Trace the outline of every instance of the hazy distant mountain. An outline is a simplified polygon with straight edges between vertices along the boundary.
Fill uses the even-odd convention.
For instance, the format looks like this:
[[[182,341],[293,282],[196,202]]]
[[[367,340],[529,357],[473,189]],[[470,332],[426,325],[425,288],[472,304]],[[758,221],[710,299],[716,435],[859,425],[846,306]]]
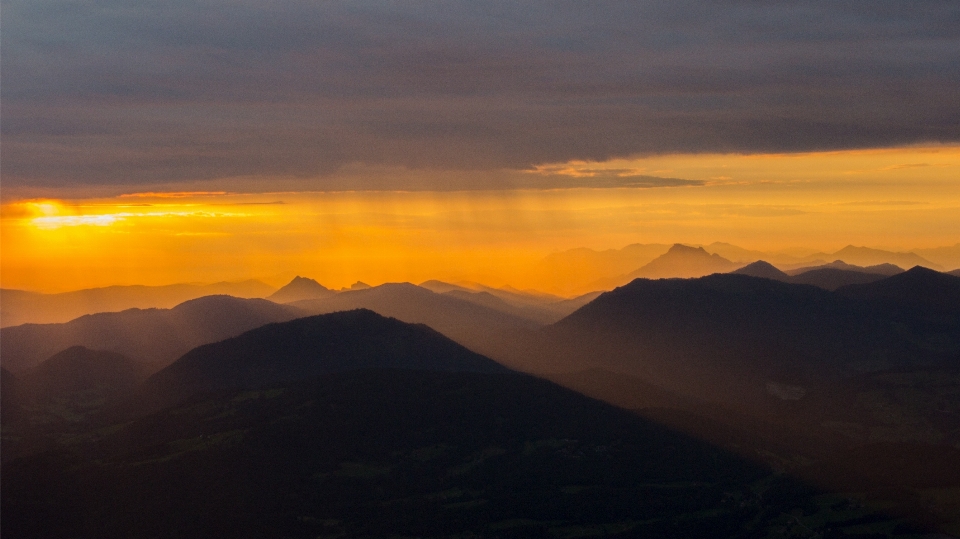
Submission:
[[[313,279],[296,276],[293,280],[266,298],[271,301],[278,303],[290,303],[296,301],[323,298],[337,293],[325,287]]]
[[[789,270],[786,273],[794,276],[816,270],[829,269],[874,274],[885,276],[889,276],[898,274],[904,271],[901,267],[893,264],[886,263],[869,266],[860,266],[846,263],[842,260],[836,260],[831,263],[800,267]]]
[[[918,265],[938,270],[945,268],[912,252],[895,252],[849,245],[832,254],[818,253],[810,256],[813,258],[823,258],[829,260],[842,260],[847,263],[863,266],[871,266],[883,264],[894,264],[903,268],[910,268]]]
[[[946,268],[960,268],[960,242],[952,246],[947,246],[934,248],[920,249],[914,249],[911,251],[922,257]]]
[[[667,252],[640,268],[627,274],[614,278],[597,281],[594,285],[599,289],[608,289],[623,285],[637,278],[657,279],[668,278],[688,278],[699,277],[715,273],[726,273],[739,268],[742,264],[735,263],[718,255],[709,253],[701,247],[691,247],[675,243]]]
[[[666,244],[633,244],[620,249],[610,249],[601,251],[585,248],[578,248],[551,254],[544,258],[534,270],[548,282],[557,281],[556,276],[561,276],[565,288],[557,291],[564,293],[581,293],[591,289],[592,283],[628,273],[648,263],[668,250],[670,246]]]
[[[87,315],[66,323],[56,324],[28,324],[0,329],[1,344],[0,361],[4,367],[16,373],[34,366],[54,354],[72,346],[79,346],[118,353],[140,362],[155,364],[157,368],[169,363],[196,346],[225,339],[270,322],[285,321],[309,314],[294,307],[278,304],[262,299],[243,299],[226,296],[209,296],[185,302],[171,309],[130,309],[122,312]]]
[[[363,308],[410,323],[423,323],[472,350],[498,359],[504,342],[513,339],[518,331],[535,329],[543,324],[445,294],[438,294],[424,288],[408,283],[389,283],[368,289],[344,292],[322,299],[297,302],[290,304],[313,314],[319,314]]]
[[[198,392],[230,388],[255,388],[314,377],[321,374],[361,369],[405,369],[450,372],[506,372],[505,368],[491,360],[467,349],[426,326],[408,324],[392,318],[387,318],[365,309],[306,317],[287,322],[270,324],[244,333],[237,337],[195,348],[167,367],[149,378],[141,391],[169,402],[174,394],[179,398]]]
[[[759,260],[731,272],[732,274],[745,275],[781,281],[789,281],[790,276],[776,268],[771,264],[762,260]]]
[[[66,322],[82,315],[105,312],[115,312],[133,308],[170,308],[188,300],[211,295],[228,295],[244,298],[262,298],[274,292],[274,288],[254,279],[240,282],[225,282],[210,284],[177,284],[162,286],[114,286],[54,294],[49,294],[7,289],[0,291],[0,326],[5,327],[29,323],[57,323]]]
[[[532,294],[521,291],[517,292],[478,285],[471,287],[432,280],[421,283],[419,286],[437,293],[451,296],[515,316],[531,320],[541,324],[553,323],[566,316],[598,296],[600,292],[589,293],[574,298],[566,299],[547,294]]]

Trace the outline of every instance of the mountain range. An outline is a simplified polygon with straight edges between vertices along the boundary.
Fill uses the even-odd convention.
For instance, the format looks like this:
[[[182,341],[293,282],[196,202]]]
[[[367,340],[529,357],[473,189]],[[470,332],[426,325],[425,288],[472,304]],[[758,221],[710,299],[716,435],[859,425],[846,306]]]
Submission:
[[[176,284],[161,286],[115,286],[87,289],[54,294],[48,294],[9,289],[0,290],[0,326],[6,327],[29,323],[41,324],[66,322],[87,314],[120,311],[133,308],[170,308],[188,300],[211,295],[229,295],[242,298],[262,298],[274,292],[273,288],[255,279],[237,282],[223,282],[211,284]]]
[[[133,397],[96,416],[76,421],[69,434],[24,420],[5,425],[5,443],[14,443],[21,431],[48,438],[41,452],[4,450],[1,530],[4,536],[149,537],[178,533],[187,536],[303,537],[474,536],[537,537],[608,535],[627,537],[753,537],[806,530],[821,534],[835,530],[896,530],[900,537],[921,530],[842,496],[826,494],[710,444],[540,379],[507,370],[422,326],[413,326],[363,310],[271,324],[228,340],[195,349],[145,382]]]
[[[66,323],[54,324],[28,324],[0,329],[0,338],[3,344],[0,354],[0,365],[14,373],[28,369],[42,362],[54,354],[72,346],[79,346],[118,353],[145,365],[148,370],[155,370],[170,363],[196,346],[224,339],[271,322],[290,320],[310,314],[294,307],[281,305],[262,299],[242,299],[229,296],[207,296],[182,303],[171,309],[129,309],[124,311],[86,315]]]

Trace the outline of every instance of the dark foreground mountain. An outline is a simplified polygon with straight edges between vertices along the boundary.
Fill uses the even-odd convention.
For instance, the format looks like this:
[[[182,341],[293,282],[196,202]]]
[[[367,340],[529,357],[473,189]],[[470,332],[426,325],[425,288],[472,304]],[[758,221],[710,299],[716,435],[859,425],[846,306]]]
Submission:
[[[882,514],[854,494],[826,495],[742,458],[624,411],[524,374],[510,372],[426,329],[360,311],[298,320],[255,330],[233,340],[196,349],[146,384],[145,392],[172,392],[179,404],[150,414],[114,420],[108,413],[77,435],[58,438],[55,449],[5,462],[2,468],[3,537],[571,537],[594,536],[698,538],[868,532],[874,537],[919,537],[907,523]]]
[[[604,295],[557,324],[541,329],[539,339],[509,361],[517,368],[550,374],[550,378],[577,390],[628,408],[644,409],[644,415],[723,445],[739,447],[783,468],[840,489],[854,489],[860,480],[875,481],[904,493],[897,506],[914,504],[909,499],[926,499],[960,531],[960,507],[950,495],[939,499],[937,492],[955,492],[960,486],[960,333],[960,301],[956,290],[960,279],[919,267],[875,283],[840,288],[836,292],[742,275],[719,274],[697,279],[639,280]]]
[[[15,373],[32,367],[56,353],[72,346],[78,346],[114,352],[151,366],[155,370],[170,363],[189,350],[199,345],[224,339],[271,322],[290,320],[309,314],[294,307],[276,304],[262,299],[241,299],[228,296],[210,296],[185,302],[171,309],[132,309],[116,313],[103,313],[84,316],[70,322],[59,324],[26,324],[0,330],[3,347],[0,351],[0,360],[5,368]]]
[[[266,298],[271,301],[278,303],[288,303],[301,300],[318,299],[337,293],[325,287],[313,279],[297,276],[293,280]]]
[[[48,294],[18,290],[4,289],[0,292],[0,323],[5,327],[29,323],[44,324],[65,322],[87,314],[106,312],[116,312],[133,308],[169,308],[189,300],[209,295],[229,295],[242,298],[261,298],[273,293],[273,288],[257,280],[207,284],[177,284],[161,286],[113,286],[53,294]]]
[[[73,346],[54,355],[36,367],[24,373],[18,380],[18,393],[20,398],[25,400],[48,401],[69,398],[77,394],[85,393],[96,398],[108,398],[131,390],[146,378],[147,372],[143,365],[117,353],[91,350],[81,346]]]
[[[857,284],[865,284],[882,280],[889,276],[898,274],[904,271],[898,267],[890,264],[868,267],[863,267],[846,264],[841,261],[836,261],[830,264],[793,270],[788,273],[780,270],[768,263],[760,260],[730,273],[741,275],[745,275],[770,279],[788,283],[813,285],[826,290],[835,290],[843,286]]]

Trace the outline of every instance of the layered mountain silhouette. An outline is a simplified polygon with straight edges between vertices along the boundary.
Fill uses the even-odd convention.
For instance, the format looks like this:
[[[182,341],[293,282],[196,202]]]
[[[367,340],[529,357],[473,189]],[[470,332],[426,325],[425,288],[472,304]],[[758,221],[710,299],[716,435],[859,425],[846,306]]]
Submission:
[[[860,373],[947,360],[960,353],[960,316],[952,326],[936,327],[917,325],[906,335],[890,306],[866,301],[867,295],[880,296],[886,281],[895,290],[896,278],[920,280],[913,289],[928,287],[940,291],[946,299],[937,304],[949,304],[950,293],[938,281],[955,277],[919,269],[859,289],[850,287],[837,293],[744,275],[716,274],[698,279],[638,280],[601,296],[563,320],[542,330],[539,344],[530,348],[543,350],[539,364],[528,364],[528,369],[543,372],[571,371],[592,367],[636,374],[646,381],[684,395],[745,407],[760,406],[771,395],[767,385],[803,387]]]
[[[335,294],[336,292],[325,287],[313,279],[297,276],[293,280],[266,298],[271,301],[278,303],[290,303],[296,301],[314,299],[318,299]]]
[[[568,299],[545,294],[534,294],[482,286],[469,287],[432,280],[418,285],[434,292],[467,301],[520,318],[525,318],[541,324],[553,323],[566,316],[598,296],[601,292],[594,292]]]
[[[543,380],[504,369],[427,328],[385,318],[368,311],[351,311],[268,325],[223,342],[199,347],[148,380],[142,388],[143,397],[163,396],[172,406],[114,420],[108,415],[50,449],[5,462],[2,469],[3,536],[121,537],[184,536],[305,537],[422,537],[477,536],[553,537],[613,534],[640,537],[763,537],[791,528],[791,515],[817,514],[817,521],[802,526],[811,533],[866,524],[890,530],[898,521],[870,509],[858,508],[704,442]]]
[[[767,262],[760,260],[730,273],[766,278],[783,282],[798,284],[808,284],[831,291],[847,285],[872,283],[903,272],[902,268],[889,264],[866,267],[852,265],[839,261],[824,265],[795,269],[785,273]]]
[[[361,369],[406,369],[449,372],[506,372],[505,368],[489,359],[467,349],[424,325],[411,325],[392,318],[386,318],[365,308],[297,319],[289,322],[269,324],[233,338],[195,348],[169,366],[150,377],[144,385],[143,392],[169,402],[172,394],[180,398],[195,393],[220,389],[253,388],[314,377],[320,374]]]
[[[56,353],[72,346],[79,346],[118,353],[142,363],[150,364],[154,370],[169,363],[196,346],[225,339],[271,322],[291,320],[309,314],[295,307],[281,305],[262,299],[242,299],[229,296],[209,296],[185,302],[171,309],[131,309],[115,313],[103,313],[83,316],[67,323],[55,324],[28,324],[0,329],[3,346],[0,350],[0,361],[4,367],[14,372],[31,368]]]
[[[910,268],[918,265],[937,270],[943,270],[942,266],[934,263],[913,252],[895,252],[849,245],[832,254],[821,253],[813,254],[810,258],[823,258],[829,260],[842,260],[848,263],[863,266],[871,266],[885,264],[892,264],[902,267]]]
[[[842,260],[835,260],[834,262],[813,266],[806,266],[789,270],[785,273],[795,276],[812,271],[819,270],[830,269],[872,274],[887,276],[895,275],[904,271],[902,268],[896,265],[887,263],[869,266],[860,266],[846,263]]]
[[[498,359],[505,348],[512,346],[520,333],[534,329],[544,325],[528,318],[524,318],[445,294],[437,294],[427,289],[408,283],[389,283],[368,289],[342,292],[324,299],[295,302],[291,305],[313,314],[319,314],[358,309],[368,309],[385,316],[396,318],[404,322],[425,324],[472,350]]]
[[[210,284],[177,284],[162,286],[114,286],[54,294],[48,294],[8,289],[0,290],[0,324],[5,327],[29,323],[62,323],[87,314],[120,311],[133,308],[170,308],[188,300],[211,295],[229,295],[242,298],[262,298],[274,292],[273,288],[257,280],[249,280],[238,282],[225,282]]]

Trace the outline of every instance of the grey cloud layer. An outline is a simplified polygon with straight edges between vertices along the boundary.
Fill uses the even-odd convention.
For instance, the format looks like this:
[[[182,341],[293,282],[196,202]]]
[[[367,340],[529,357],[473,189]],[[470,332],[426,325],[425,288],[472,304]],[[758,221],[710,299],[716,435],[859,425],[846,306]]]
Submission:
[[[960,4],[954,1],[792,2],[507,2],[163,1],[139,3],[98,0],[9,0],[2,4],[2,157],[6,185],[132,184],[256,175],[315,177],[317,187],[346,163],[458,170],[522,169],[540,163],[664,152],[747,152],[815,150],[960,140]]]

